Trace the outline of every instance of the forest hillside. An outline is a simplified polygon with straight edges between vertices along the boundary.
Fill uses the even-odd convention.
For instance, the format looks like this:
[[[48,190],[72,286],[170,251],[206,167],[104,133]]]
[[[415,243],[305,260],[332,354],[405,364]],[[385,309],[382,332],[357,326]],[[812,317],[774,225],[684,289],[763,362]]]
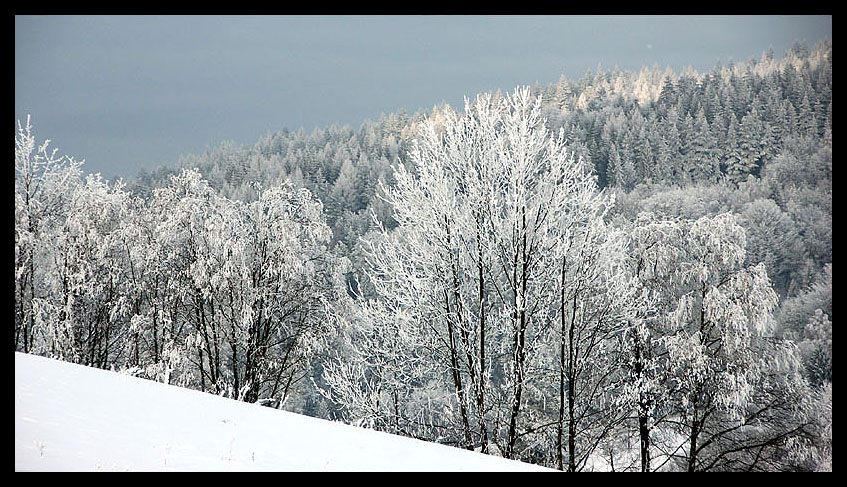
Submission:
[[[770,50],[744,63],[719,64],[706,73],[652,69],[587,72],[582,78],[468,97],[464,107],[436,106],[422,113],[392,113],[354,128],[347,126],[268,133],[251,146],[226,142],[126,182],[82,174],[82,163],[56,153],[26,119],[15,126],[15,350],[132,375],[233,399],[564,470],[614,470],[831,470],[832,318],[832,45],[829,41],[810,47],[798,42],[780,57]]]

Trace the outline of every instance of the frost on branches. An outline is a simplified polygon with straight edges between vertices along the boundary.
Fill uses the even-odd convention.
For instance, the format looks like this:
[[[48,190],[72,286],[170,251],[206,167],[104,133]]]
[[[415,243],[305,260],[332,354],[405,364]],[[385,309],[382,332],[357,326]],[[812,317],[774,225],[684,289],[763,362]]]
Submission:
[[[121,181],[110,183],[95,175],[83,177],[78,163],[35,141],[29,122],[17,125],[15,165],[15,350],[45,355],[257,403],[306,411],[368,427],[567,470],[831,470],[832,295],[830,262],[811,286],[810,264],[826,258],[831,230],[813,208],[829,192],[811,187],[785,193],[782,181],[803,168],[785,157],[769,163],[764,181],[683,187],[654,194],[635,144],[610,138],[605,177],[620,197],[598,188],[594,172],[599,156],[575,124],[561,131],[545,121],[542,100],[521,87],[507,96],[485,94],[466,101],[463,113],[440,107],[427,119],[396,120],[365,136],[380,158],[370,161],[347,130],[325,132],[344,139],[335,154],[322,135],[273,138],[291,154],[247,161],[239,151],[231,167],[210,166],[211,183],[197,169],[184,170],[133,195]],[[675,150],[658,151],[655,170],[685,180],[714,180],[704,155],[715,142],[705,139],[694,142],[686,160]],[[285,159],[285,176],[266,188],[253,177]],[[381,172],[402,149],[410,149],[389,175]],[[344,255],[365,264],[360,283]],[[689,125],[705,134],[706,121],[701,110]],[[637,109],[631,121],[644,136],[645,119]],[[225,148],[209,157],[224,160],[241,148]],[[812,166],[831,167],[830,148]],[[373,213],[371,231],[357,244],[367,225],[366,207]],[[809,234],[822,236],[807,247]]]
[[[58,332],[59,325],[47,318],[58,306],[45,288],[52,287],[49,282],[55,275],[52,270],[54,263],[50,245],[56,233],[60,231],[69,203],[69,197],[80,178],[80,163],[66,156],[57,156],[57,149],[48,150],[50,141],[46,140],[39,145],[32,133],[32,127],[28,116],[25,126],[18,122],[15,138],[15,349],[29,353],[45,353],[56,348],[49,337]]]
[[[29,123],[17,126],[15,161],[15,349],[98,367],[118,369],[127,373],[249,401],[281,405],[312,370],[317,355],[336,332],[332,310],[347,299],[342,278],[346,261],[330,252],[331,231],[324,220],[323,205],[306,190],[285,182],[267,189],[257,188],[258,197],[249,204],[219,196],[197,170],[184,170],[144,199],[125,192],[123,182],[108,183],[97,174],[81,178],[80,163],[47,150],[48,142],[37,145]]]
[[[540,99],[531,97],[527,88],[504,97],[481,95],[460,114],[450,110],[423,123],[410,155],[414,169],[395,168],[396,186],[384,189],[398,227],[370,239],[368,280],[378,298],[360,301],[351,323],[355,330],[351,345],[354,353],[325,368],[330,396],[345,408],[350,418],[386,430],[515,458],[533,459],[562,467],[562,457],[572,470],[581,468],[602,437],[609,432],[597,411],[611,364],[609,343],[619,324],[618,313],[628,289],[616,270],[623,265],[624,235],[606,225],[604,218],[613,201],[598,189],[589,169],[568,150],[563,133],[549,134],[540,115]]]
[[[343,264],[326,249],[332,234],[322,219],[322,207],[307,191],[285,184],[261,191],[256,201],[246,203],[217,196],[197,171],[183,171],[166,187],[155,190],[149,205],[151,218],[143,222],[149,237],[139,256],[155,256],[154,260],[145,259],[137,269],[138,291],[147,294],[148,306],[138,312],[129,349],[138,361],[145,353],[155,376],[165,371],[182,370],[181,383],[251,402],[268,399],[276,404],[285,401],[293,385],[303,378],[316,351],[320,349],[326,335],[334,333],[326,312],[343,293],[340,274]]]
[[[621,348],[629,353],[629,378],[624,380],[620,404],[630,405],[637,411],[643,472],[670,464],[689,471],[750,469],[759,470],[777,469],[787,440],[803,428],[802,412],[795,405],[807,391],[800,375],[799,355],[793,343],[775,337],[773,313],[778,301],[763,264],[745,267],[746,237],[733,215],[726,213],[711,217],[678,221],[659,220],[652,214],[640,214],[632,226],[631,266],[644,299],[635,309],[632,332]]]

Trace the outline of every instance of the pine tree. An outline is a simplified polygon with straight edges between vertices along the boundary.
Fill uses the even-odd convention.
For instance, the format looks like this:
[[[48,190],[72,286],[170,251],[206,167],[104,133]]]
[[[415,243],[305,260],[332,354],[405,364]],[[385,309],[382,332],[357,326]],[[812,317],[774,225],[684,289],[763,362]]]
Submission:
[[[700,108],[697,112],[694,122],[691,145],[688,156],[689,177],[691,181],[704,182],[714,182],[719,174],[718,160],[714,155],[714,148],[717,142],[713,139],[711,129],[706,119],[704,111]]]
[[[671,77],[666,77],[660,92],[658,100],[659,105],[664,106],[675,106],[677,103],[677,93],[672,80]]]
[[[759,117],[759,113],[754,106],[749,113],[742,118],[739,128],[738,142],[739,156],[732,174],[733,179],[737,182],[743,181],[751,174],[758,175],[761,161],[763,154],[764,140],[764,130],[763,125]]]
[[[622,175],[622,162],[620,156],[614,143],[610,143],[607,167],[607,187],[620,187],[623,178]]]
[[[723,160],[722,165],[724,174],[732,181],[741,181],[745,179],[747,175],[744,171],[744,155],[741,150],[739,138],[739,125],[734,113],[730,113],[726,134],[726,140]]]

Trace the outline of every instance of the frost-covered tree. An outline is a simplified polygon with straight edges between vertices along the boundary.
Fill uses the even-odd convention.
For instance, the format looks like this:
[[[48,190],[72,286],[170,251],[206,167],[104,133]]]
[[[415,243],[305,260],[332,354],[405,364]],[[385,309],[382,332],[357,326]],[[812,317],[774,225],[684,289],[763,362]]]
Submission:
[[[665,338],[671,392],[674,396],[679,432],[685,436],[685,453],[681,455],[688,471],[724,469],[768,469],[781,444],[800,429],[791,406],[804,389],[799,373],[799,363],[794,344],[775,338],[773,314],[778,300],[763,265],[745,266],[746,244],[745,232],[732,215],[727,213],[712,217],[704,217],[692,222],[686,231],[685,243],[688,255],[679,265],[679,278],[685,292],[679,296],[675,308],[666,317],[675,331]]]
[[[717,178],[720,172],[718,160],[714,155],[717,147],[717,141],[713,138],[713,134],[704,112],[702,108],[697,112],[693,122],[693,129],[689,152],[687,155],[688,175],[690,181],[699,182],[714,182]]]
[[[295,188],[288,183],[261,191],[259,199],[239,209],[240,215],[234,220],[243,226],[237,234],[238,241],[225,243],[226,250],[233,249],[232,255],[219,269],[223,269],[234,262],[238,267],[235,275],[222,273],[230,283],[237,282],[242,294],[239,334],[243,349],[245,400],[252,402],[261,399],[269,399],[281,403],[287,399],[294,385],[310,372],[310,361],[321,348],[326,336],[336,333],[329,312],[344,299],[343,263],[328,251],[332,233],[323,218],[321,203],[313,198],[308,190]],[[219,241],[228,242],[224,235]]]
[[[149,203],[139,205],[127,230],[133,238],[128,243],[132,257],[132,281],[134,312],[131,321],[129,341],[131,364],[141,368],[147,377],[164,382],[205,389],[200,385],[189,359],[186,340],[196,323],[201,304],[197,302],[198,292],[192,278],[192,271],[199,272],[201,256],[208,255],[206,228],[223,202],[196,171],[184,171],[170,177],[167,185],[155,189]],[[217,383],[211,390],[219,392]]]
[[[386,191],[398,227],[392,233],[384,229],[371,243],[369,280],[378,297],[358,306],[359,339],[353,365],[340,363],[329,369],[337,400],[344,404],[347,397],[363,398],[356,404],[345,404],[354,416],[370,414],[399,431],[423,417],[447,426],[435,438],[484,451],[497,450],[511,458],[524,458],[544,443],[543,423],[557,414],[560,438],[566,421],[573,423],[568,433],[573,469],[577,469],[598,439],[578,442],[577,435],[604,435],[604,430],[592,416],[591,394],[600,389],[589,373],[602,377],[601,342],[613,332],[615,306],[607,306],[619,290],[610,284],[622,245],[603,221],[610,197],[598,191],[593,175],[565,146],[564,133],[548,134],[540,117],[540,99],[534,99],[525,88],[504,97],[481,95],[460,114],[446,110],[441,117],[424,122],[409,157],[414,164],[414,173],[399,165],[395,170],[396,185]],[[550,367],[557,367],[561,395],[571,407],[546,408]],[[549,363],[551,347],[568,358]],[[418,413],[426,394],[427,413]]]
[[[690,220],[664,220],[643,212],[632,224],[630,260],[640,298],[634,304],[628,330],[620,350],[628,357],[628,374],[623,377],[617,404],[634,411],[641,450],[641,471],[678,467],[686,470],[779,469],[789,439],[802,433],[805,413],[795,405],[807,390],[800,376],[799,358],[795,345],[777,336],[773,314],[778,300],[763,265],[746,266],[746,234],[730,213]]]
[[[787,470],[806,471],[832,472],[832,382],[825,382],[801,400],[802,408],[807,420],[802,434],[789,438],[787,446],[788,452]]]
[[[144,276],[140,289],[148,304],[136,316],[135,339],[148,343],[148,373],[165,380],[179,370],[184,384],[249,401],[283,404],[294,386],[310,370],[311,360],[326,336],[335,333],[326,311],[344,296],[344,287],[340,277],[343,263],[327,250],[332,235],[323,218],[321,202],[315,201],[308,190],[285,184],[258,191],[257,200],[247,203],[218,196],[197,171],[187,170],[173,177],[169,186],[155,190],[149,206],[150,218],[141,224],[149,226],[150,241],[142,240],[141,255],[149,256],[137,265],[137,275]]]
[[[613,387],[621,368],[618,341],[628,326],[626,318],[633,308],[634,281],[626,271],[624,256],[625,234],[605,222],[605,214],[612,202],[588,191],[569,195],[570,204],[561,221],[564,228],[558,237],[557,262],[560,273],[555,290],[558,294],[558,320],[553,326],[558,342],[558,398],[559,408],[556,426],[556,448],[557,467],[564,470],[566,458],[568,471],[577,471],[585,468],[596,451],[613,433],[623,417],[611,406],[618,391]]]
[[[47,280],[47,290],[54,299],[44,308],[42,316],[50,333],[51,347],[60,358],[106,369],[119,361],[119,344],[123,338],[125,324],[130,312],[125,284],[126,260],[123,237],[120,231],[122,222],[127,216],[128,195],[120,182],[110,185],[98,175],[87,175],[84,183],[77,185],[72,192],[66,215],[60,232],[53,237],[53,271]]]
[[[802,282],[802,273],[806,250],[801,239],[796,225],[789,215],[782,211],[772,199],[757,199],[747,204],[739,216],[739,222],[745,227],[747,238],[747,250],[746,264],[751,265],[763,262],[774,287],[781,296],[794,295]]]
[[[15,350],[29,353],[49,349],[50,345],[40,342],[49,332],[47,328],[52,324],[44,318],[52,301],[46,290],[46,280],[54,275],[52,242],[62,227],[74,189],[79,184],[81,163],[70,157],[57,155],[57,149],[49,149],[49,140],[37,144],[29,117],[23,126],[18,120],[15,138],[15,301]]]
[[[832,288],[832,265],[828,264],[809,287],[797,295],[786,300],[777,312],[777,320],[780,326],[780,335],[795,342],[798,346],[802,360],[806,378],[813,386],[818,387],[832,380],[832,327],[831,316],[833,303]]]
[[[667,356],[663,341],[674,330],[664,317],[675,304],[679,283],[678,270],[686,255],[684,221],[658,219],[653,213],[640,213],[632,224],[629,232],[628,265],[627,272],[634,277],[632,282],[634,298],[631,302],[627,319],[628,326],[621,336],[618,352],[622,355],[624,373],[621,377],[614,404],[630,414],[636,420],[641,472],[648,472],[654,468],[653,459],[657,455],[653,452],[664,450],[664,445],[654,442],[654,429],[661,428],[667,411],[670,390],[668,380]]]

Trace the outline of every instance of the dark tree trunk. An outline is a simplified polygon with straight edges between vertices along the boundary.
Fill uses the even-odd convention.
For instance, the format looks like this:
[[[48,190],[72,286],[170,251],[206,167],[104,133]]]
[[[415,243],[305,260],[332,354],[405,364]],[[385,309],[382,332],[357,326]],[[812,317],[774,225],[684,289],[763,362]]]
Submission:
[[[574,340],[575,324],[575,320],[577,308],[577,292],[574,292],[572,307],[572,314],[568,336],[568,352],[567,375],[568,405],[568,452],[569,456],[568,471],[572,472],[576,471],[575,436],[576,438],[576,422],[574,406],[575,401],[576,369],[575,364],[576,356],[576,352]]]
[[[564,471],[564,453],[563,448],[565,405],[565,371],[566,337],[566,324],[565,275],[566,263],[564,258],[562,264],[560,291],[560,352],[559,375],[559,410],[557,426],[557,468]]]

